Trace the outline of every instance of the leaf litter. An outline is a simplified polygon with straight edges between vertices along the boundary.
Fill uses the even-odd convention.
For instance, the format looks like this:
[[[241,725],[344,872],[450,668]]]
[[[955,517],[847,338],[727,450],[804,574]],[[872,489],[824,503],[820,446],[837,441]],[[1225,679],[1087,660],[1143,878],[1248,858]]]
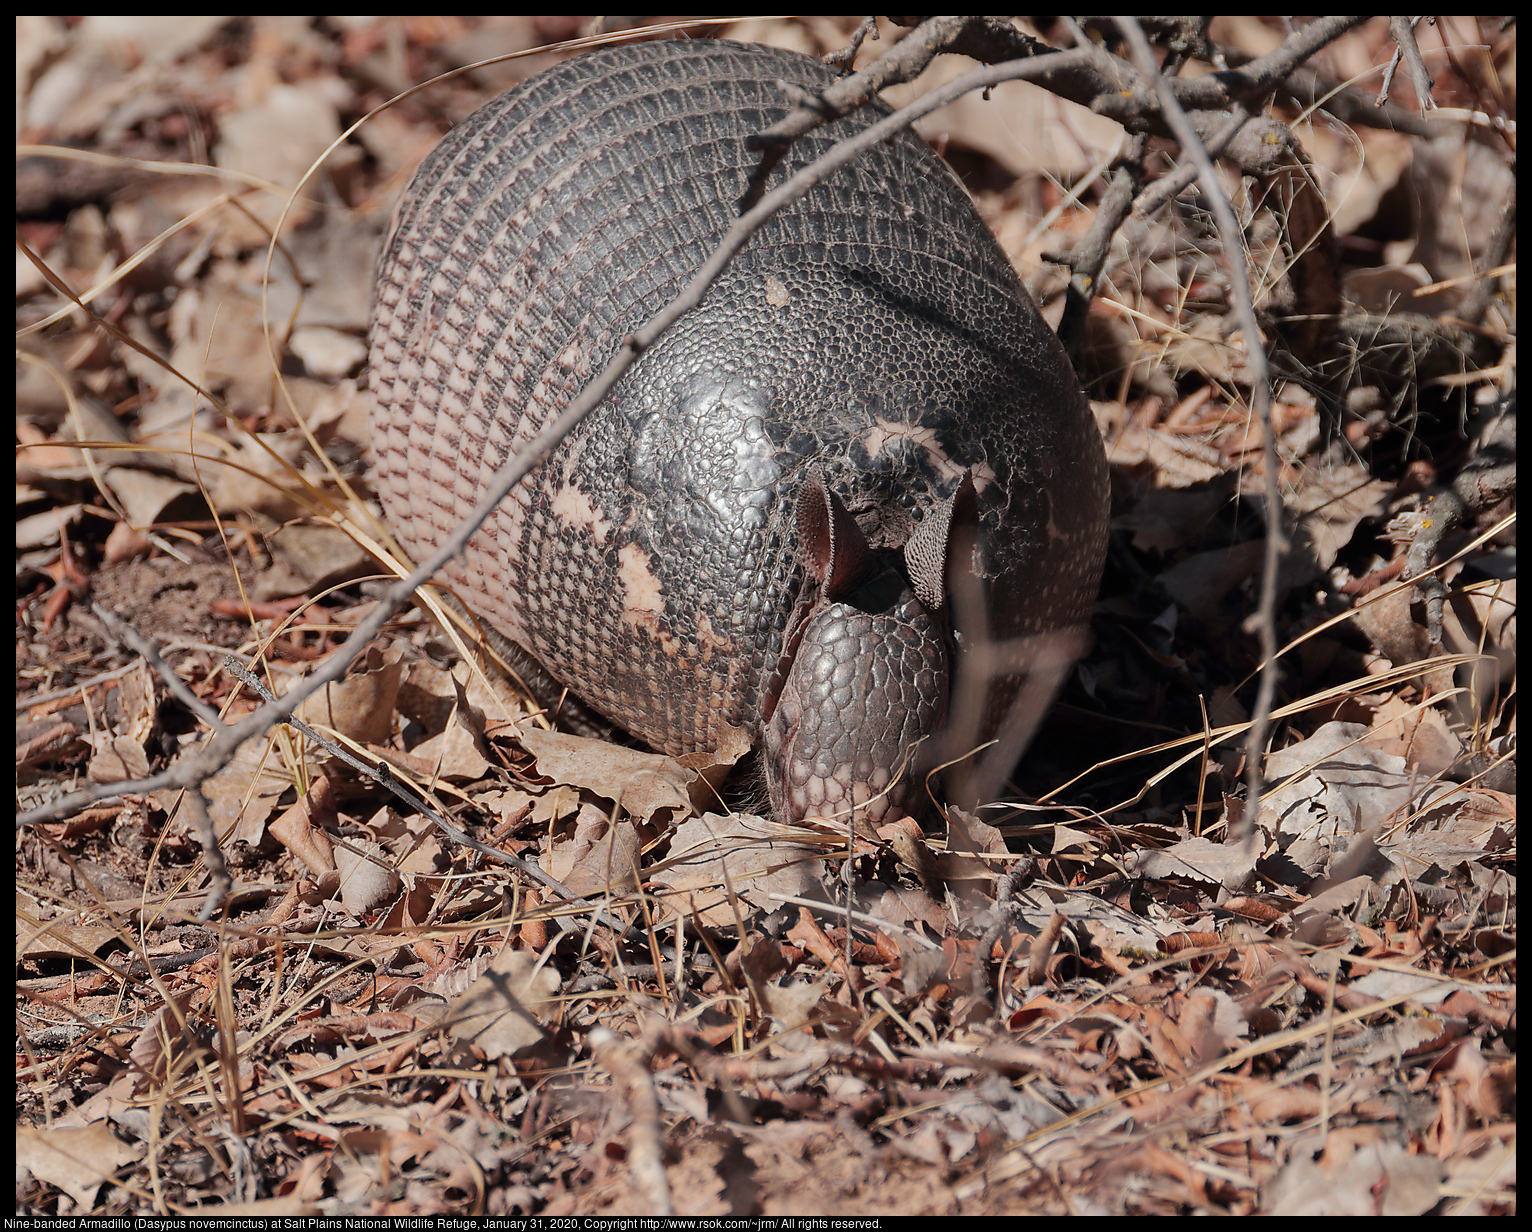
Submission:
[[[1245,636],[1262,546],[1244,493],[1260,463],[1238,390],[1248,379],[1192,226],[1153,225],[1120,255],[1093,316],[1097,410],[1114,469],[1114,541],[1131,564],[1108,574],[1096,636],[1002,806],[866,834],[776,825],[702,767],[551,727],[566,701],[498,686],[429,621],[409,616],[303,715],[341,749],[386,765],[478,844],[536,869],[536,878],[458,842],[330,753],[285,729],[248,744],[205,788],[237,884],[223,922],[196,922],[209,885],[184,802],[167,792],[127,797],[23,834],[17,850],[18,1206],[46,1213],[392,1214],[1507,1213],[1515,1211],[1515,601],[1511,521],[1491,507],[1455,541],[1440,649],[1397,565],[1426,518],[1420,461],[1398,450],[1328,459],[1314,399],[1292,381],[1277,400],[1291,551],[1282,568],[1287,675],[1258,815],[1247,819],[1238,787],[1251,655]],[[24,804],[78,773],[95,782],[143,776],[198,735],[140,659],[126,662],[77,598],[81,563],[98,600],[131,617],[199,697],[233,720],[257,704],[220,666],[231,647],[280,693],[326,657],[370,604],[356,580],[374,569],[335,477],[364,436],[340,377],[354,370],[380,220],[351,189],[414,162],[433,142],[438,116],[398,109],[346,148],[329,186],[353,211],[303,206],[293,254],[309,286],[288,384],[313,438],[274,411],[252,267],[272,203],[183,237],[133,295],[152,306],[157,278],[184,281],[181,300],[141,327],[220,390],[253,436],[199,423],[201,459],[187,455],[193,401],[153,363],[97,344],[35,352],[136,415],[54,409],[19,376],[18,552],[33,589],[19,646],[18,770]],[[1302,130],[1323,176],[1354,176],[1335,214],[1359,246],[1391,232],[1401,176],[1474,226],[1423,228],[1415,260],[1348,272],[1358,300],[1386,313],[1397,297],[1471,272],[1494,212],[1462,192],[1462,149],[1362,128],[1342,142],[1317,124]],[[334,123],[337,91],[383,69],[365,24],[330,42],[271,17],[248,54],[286,56],[283,88],[233,106],[214,156],[222,165],[290,185]],[[207,185],[174,177],[29,237],[70,271],[96,268],[102,217],[131,249],[162,223],[208,205]],[[956,159],[998,158],[1008,187],[974,189],[1015,252],[1058,191],[1028,152],[1001,157],[992,112],[971,108]],[[227,107],[215,39],[165,88]],[[484,31],[419,18],[410,44],[452,56]],[[1371,25],[1333,49],[1344,78],[1388,57]],[[121,446],[103,480],[100,500],[77,441],[106,436]],[[94,141],[107,113],[88,96],[53,128]],[[1465,455],[1452,430],[1420,423],[1445,472]],[[1261,48],[1270,29],[1228,17],[1220,36]],[[186,134],[151,105],[139,127],[162,144]],[[50,55],[93,64],[88,23]],[[493,28],[530,46],[563,33],[507,23]],[[267,290],[296,303],[300,279],[274,268]],[[1476,174],[1488,200],[1504,166],[1491,158]],[[1481,88],[1444,70],[1443,90]]]

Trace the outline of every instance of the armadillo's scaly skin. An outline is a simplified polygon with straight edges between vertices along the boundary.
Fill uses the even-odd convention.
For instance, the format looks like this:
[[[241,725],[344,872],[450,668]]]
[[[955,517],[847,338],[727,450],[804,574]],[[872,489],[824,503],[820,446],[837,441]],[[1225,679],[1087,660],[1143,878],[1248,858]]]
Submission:
[[[638,361],[601,407],[504,502],[446,577],[474,607],[598,709],[655,747],[679,755],[761,735],[763,697],[803,575],[795,543],[794,504],[811,467],[863,522],[890,526],[888,547],[971,473],[978,493],[981,568],[989,579],[992,633],[1003,637],[1084,622],[1094,597],[1105,543],[1105,463],[1087,406],[1063,353],[953,175],[916,137],[905,133],[841,170],[757,233],[703,300]],[[744,143],[792,108],[777,79],[818,91],[834,78],[821,64],[790,53],[741,44],[678,41],[614,47],[566,62],[485,106],[451,132],[423,164],[407,193],[382,262],[370,349],[376,488],[403,546],[419,560],[475,506],[489,477],[577,394],[622,342],[686,284],[731,222],[758,158]],[[870,107],[796,143],[768,181],[769,188],[884,111]]]

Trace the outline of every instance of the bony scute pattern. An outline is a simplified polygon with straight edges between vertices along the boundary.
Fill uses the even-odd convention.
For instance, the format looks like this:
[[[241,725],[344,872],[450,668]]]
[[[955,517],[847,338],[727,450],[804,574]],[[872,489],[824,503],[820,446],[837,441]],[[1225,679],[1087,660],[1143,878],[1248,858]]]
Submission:
[[[761,227],[701,302],[638,361],[597,410],[499,508],[446,575],[474,607],[592,705],[655,747],[676,754],[714,751],[738,732],[764,742],[777,811],[833,810],[876,794],[943,720],[952,656],[965,642],[943,602],[951,570],[978,572],[988,594],[987,633],[1001,639],[1083,622],[1101,571],[1106,511],[1105,463],[1086,403],[1062,352],[951,172],[908,132],[866,154]],[[474,507],[494,471],[570,403],[633,331],[682,289],[730,225],[758,160],[746,142],[792,106],[778,81],[814,92],[834,79],[820,63],[784,51],[700,40],[612,47],[562,64],[489,103],[452,131],[423,163],[402,202],[379,275],[370,352],[376,489],[404,548],[419,558]],[[879,103],[796,142],[767,182],[773,186],[885,111]],[[896,786],[888,809],[911,807],[910,793]]]

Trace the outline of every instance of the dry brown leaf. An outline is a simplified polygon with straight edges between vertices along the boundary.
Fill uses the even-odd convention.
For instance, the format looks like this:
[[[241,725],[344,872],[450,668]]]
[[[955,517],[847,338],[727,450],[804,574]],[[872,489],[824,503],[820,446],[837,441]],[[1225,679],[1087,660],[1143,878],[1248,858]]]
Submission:
[[[1252,835],[1239,845],[1216,843],[1201,837],[1189,838],[1162,850],[1145,848],[1128,859],[1128,867],[1138,875],[1155,879],[1193,877],[1232,889],[1240,888],[1249,882],[1264,846],[1258,835]]]
[[[118,1168],[140,1156],[143,1149],[129,1146],[116,1137],[104,1122],[84,1127],[37,1130],[25,1125],[17,1125],[17,1169],[24,1168],[39,1180],[56,1186],[69,1195],[81,1212],[90,1211],[99,1188]]]
[[[975,880],[988,883],[994,876],[993,865],[977,857],[984,855],[1007,857],[1011,855],[1000,831],[975,817],[963,814],[956,808],[947,809],[946,851],[937,862],[943,880]]]
[[[1259,569],[1265,552],[1264,540],[1254,540],[1232,546],[1190,555],[1160,574],[1157,580],[1168,594],[1195,616],[1210,620],[1218,616],[1221,603],[1227,594],[1253,577]]]
[[[900,884],[891,886],[878,880],[858,888],[856,907],[880,920],[909,927],[920,936],[933,935],[940,938],[953,928],[953,920],[945,901],[939,902],[921,885]],[[906,938],[901,937],[898,942],[902,951],[906,946]]]
[[[1388,696],[1374,710],[1370,733],[1363,739],[1365,744],[1381,752],[1401,757],[1412,770],[1427,776],[1439,773],[1451,765],[1462,752],[1462,744],[1456,733],[1450,728],[1444,715],[1434,707],[1414,706],[1398,696]]]
[[[1416,802],[1416,811],[1405,826],[1393,828],[1388,834],[1390,854],[1426,867],[1452,868],[1460,862],[1479,863],[1487,851],[1494,850],[1493,839],[1497,830],[1510,835],[1515,833],[1516,811],[1514,796],[1484,788],[1462,788],[1448,782],[1429,785]]]
[[[18,894],[16,898],[16,962],[28,957],[38,959],[78,959],[90,956],[115,939],[121,939],[121,930],[115,928],[82,924],[66,920],[40,921],[35,912],[36,904]]]
[[[636,827],[625,821],[611,822],[604,810],[588,804],[581,807],[574,837],[566,843],[554,843],[545,857],[546,866],[575,894],[584,896],[608,892],[619,892],[636,886],[641,845]]]
[[[401,815],[385,805],[364,823],[364,828],[384,845],[391,855],[391,864],[399,874],[430,874],[438,872],[445,867],[445,852],[440,833],[429,819],[420,814]]]
[[[385,653],[372,646],[363,657],[361,666],[345,679],[330,684],[299,706],[298,717],[313,725],[328,728],[359,744],[383,744],[387,742],[393,725],[395,699],[403,673],[398,648]]]
[[[765,824],[748,816],[709,814],[683,822],[672,834],[668,856],[654,875],[678,894],[666,900],[675,911],[689,916],[694,910],[704,923],[725,929],[734,925],[736,917],[729,896],[729,888],[750,907],[770,913],[781,905],[771,895],[822,897],[823,864],[816,851],[804,845],[775,838]]]
[[[335,856],[328,834],[315,820],[316,816],[333,819],[335,815],[335,801],[327,779],[320,777],[312,785],[308,794],[289,808],[267,828],[267,832],[317,876],[336,870]]]
[[[432,780],[439,778],[457,781],[472,782],[484,778],[489,770],[490,764],[481,751],[480,735],[461,711],[456,711],[443,730],[411,749],[411,758],[430,767]]]
[[[1025,82],[1004,82],[981,94],[971,93],[915,124],[916,130],[929,142],[940,143],[951,137],[991,157],[1015,176],[1034,175],[1041,170],[1072,180],[1117,148],[1124,135],[1121,124]],[[970,67],[960,57],[940,57],[913,83],[895,85],[885,93],[895,107],[901,106],[951,80]]]
[[[1407,175],[1421,226],[1410,259],[1425,266],[1433,282],[1468,277],[1482,269],[1481,259],[1515,185],[1515,171],[1496,151],[1451,132],[1433,139],[1415,144]]]
[[[624,811],[637,822],[647,822],[662,810],[691,812],[690,788],[698,776],[667,756],[617,746],[604,741],[528,728],[517,733],[518,742],[536,758],[536,774],[555,782],[580,787],[619,803]]]
[[[768,1051],[775,1056],[803,1052],[817,1045],[812,1031],[803,1028],[820,1017],[820,1008],[833,977],[827,975],[814,982],[790,981],[784,984],[770,983],[761,985],[759,990],[765,1001],[764,1008],[772,1020],[774,1028]]]
[[[379,906],[398,892],[399,876],[388,866],[388,855],[376,841],[351,838],[334,848],[334,859],[339,878],[338,892],[347,911],[356,916],[362,916]]]
[[[92,782],[108,783],[147,778],[149,767],[147,754],[139,741],[130,736],[101,733],[93,741],[96,750],[91,759],[87,773]]]
[[[165,1081],[176,1059],[186,1053],[196,1042],[189,1014],[190,1006],[198,990],[194,988],[176,992],[171,1001],[163,1003],[151,1016],[131,1047],[132,1075],[135,1091],[141,1093]]]
[[[273,747],[267,741],[251,740],[242,744],[231,761],[203,784],[203,789],[209,800],[209,811],[220,834],[228,834],[230,842],[242,842],[252,847],[258,846],[265,833],[267,820],[277,806],[279,797],[293,787],[292,777],[283,767]]]
[[[1450,653],[1476,655],[1474,662],[1457,670],[1456,681],[1468,689],[1469,705],[1464,706],[1468,719],[1493,713],[1492,707],[1514,681],[1517,662],[1516,649],[1516,578],[1476,586],[1453,594],[1443,615],[1443,647]]]
[[[118,689],[122,715],[119,724],[122,734],[145,746],[150,740],[157,722],[158,700],[161,688],[147,662],[140,659],[119,682]]]
[[[135,526],[153,526],[178,507],[203,507],[201,490],[193,483],[133,467],[115,466],[104,469],[101,481],[121,505],[125,513]]]
[[[273,83],[220,118],[221,138],[214,151],[217,166],[243,172],[292,190],[310,167],[340,133],[335,108],[319,80],[295,84]],[[285,203],[282,197],[257,197],[250,205],[260,223],[274,227]],[[266,237],[257,222],[232,218],[224,242],[231,243],[249,229],[244,241],[259,246]],[[313,208],[304,197],[294,201],[288,223],[303,222]],[[264,359],[264,348],[257,354]]]
[[[1122,433],[1107,442],[1108,461],[1113,467],[1128,470],[1142,468],[1153,473],[1157,485],[1163,488],[1186,488],[1218,480],[1225,472],[1214,451],[1186,443],[1183,439],[1152,430],[1138,424],[1128,424]]]
[[[446,1021],[450,1033],[459,1041],[479,1047],[489,1059],[513,1055],[539,1042],[561,984],[558,974],[546,966],[538,968],[536,955],[508,948],[501,951],[463,996],[454,1001]]]
[[[1284,588],[1305,584],[1326,574],[1342,549],[1350,543],[1361,521],[1381,515],[1396,486],[1391,482],[1372,478],[1360,464],[1327,471],[1310,479],[1299,491],[1285,498],[1285,513],[1296,521],[1289,535],[1289,549],[1279,565],[1279,584]]]
[[[1270,781],[1287,780],[1261,799],[1260,826],[1273,836],[1289,858],[1312,875],[1322,872],[1334,854],[1345,849],[1357,833],[1374,833],[1405,811],[1418,787],[1401,758],[1377,752],[1360,743],[1369,730],[1361,725],[1332,722],[1321,727],[1312,737],[1269,755],[1265,772]]]
[[[1455,288],[1441,288],[1424,296],[1417,293],[1434,282],[1424,266],[1417,263],[1396,263],[1378,267],[1347,270],[1343,279],[1343,292],[1347,300],[1368,313],[1386,315],[1401,312],[1421,313],[1432,316],[1451,310],[1459,298]]]
[[[1379,1215],[1414,1216],[1427,1213],[1439,1200],[1440,1163],[1428,1155],[1412,1152],[1399,1142],[1375,1141],[1354,1144],[1341,1142],[1334,1134],[1317,1161],[1305,1152],[1298,1151],[1267,1188],[1262,1205],[1261,1214],[1294,1217],[1370,1217]]]
[[[430,737],[445,731],[449,719],[466,705],[463,695],[463,685],[454,673],[425,658],[416,658],[408,662],[395,702],[399,714],[417,725]],[[482,729],[483,713],[470,714],[470,728]]]
[[[351,535],[335,527],[317,525],[284,525],[265,539],[272,552],[272,565],[254,581],[250,591],[256,600],[269,600],[314,593],[375,572],[376,564]]]

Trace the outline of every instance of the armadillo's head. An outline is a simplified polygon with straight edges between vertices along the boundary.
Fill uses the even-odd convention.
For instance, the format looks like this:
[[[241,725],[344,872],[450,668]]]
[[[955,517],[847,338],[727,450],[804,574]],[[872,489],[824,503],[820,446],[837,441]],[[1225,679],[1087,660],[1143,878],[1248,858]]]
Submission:
[[[901,814],[921,811],[935,738],[947,715],[950,651],[943,608],[945,563],[954,506],[972,513],[972,484],[966,481],[956,497],[928,515],[903,546],[902,557],[871,547],[853,517],[816,472],[809,477],[797,504],[798,544],[807,579],[786,633],[782,662],[766,690],[765,759],[772,809],[779,821],[794,824],[807,819],[844,825],[852,813],[857,821],[876,826]]]

